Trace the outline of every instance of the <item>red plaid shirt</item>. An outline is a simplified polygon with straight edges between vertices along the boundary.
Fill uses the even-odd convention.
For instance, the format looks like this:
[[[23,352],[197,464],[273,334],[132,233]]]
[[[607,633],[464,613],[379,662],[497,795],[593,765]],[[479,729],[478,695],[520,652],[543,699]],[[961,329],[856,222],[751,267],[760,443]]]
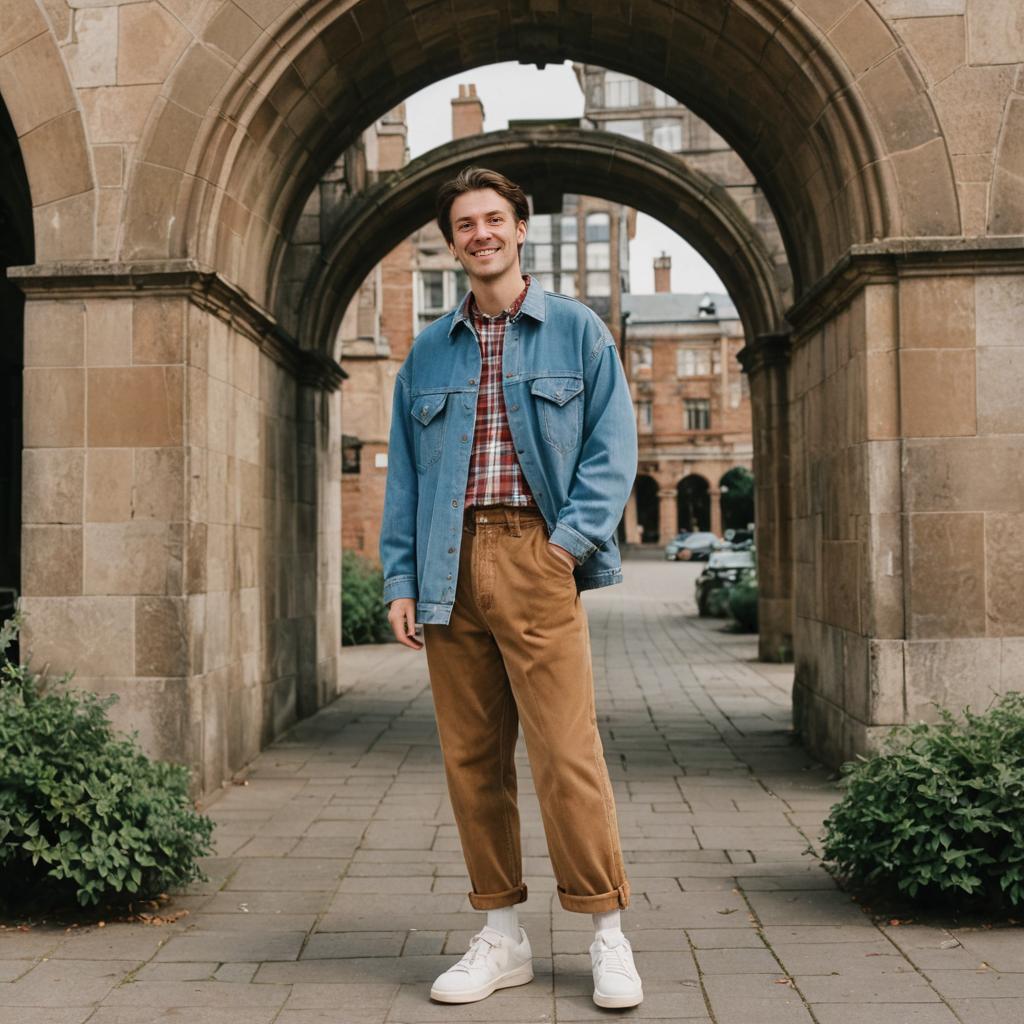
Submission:
[[[493,317],[481,313],[472,294],[468,298],[468,314],[479,340],[481,351],[481,366],[476,421],[464,506],[478,505],[507,504],[523,506],[535,505],[535,501],[517,459],[508,423],[502,387],[502,355],[506,324],[518,315],[530,284],[530,276],[524,276],[525,287],[508,309]]]

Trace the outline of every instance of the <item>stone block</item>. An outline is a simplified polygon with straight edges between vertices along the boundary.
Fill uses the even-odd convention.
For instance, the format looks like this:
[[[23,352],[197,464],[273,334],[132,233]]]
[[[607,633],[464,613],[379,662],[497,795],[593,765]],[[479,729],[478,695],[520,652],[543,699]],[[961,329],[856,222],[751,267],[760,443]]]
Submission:
[[[74,41],[65,47],[64,51],[72,81],[77,88],[115,84],[117,65],[117,10],[113,8],[98,8],[77,9],[74,13]]]
[[[868,103],[875,111],[877,125],[889,152],[898,152],[920,148],[941,135],[924,86],[909,57],[901,51],[897,51],[864,73],[859,80],[860,89]]]
[[[905,506],[908,511],[1018,511],[1024,507],[1024,475],[1020,471],[1024,454],[1024,439],[1013,434],[989,437],[908,441],[905,448],[903,480]]]
[[[118,29],[118,83],[124,85],[147,83],[163,83],[192,37],[185,27],[157,2],[148,1],[121,7]]]
[[[825,621],[856,633],[860,630],[859,604],[858,600],[859,546],[855,541],[826,541],[822,545],[822,558],[825,602],[824,615]]]
[[[883,20],[869,4],[858,4],[830,31],[829,35],[833,44],[842,56],[851,72],[856,77],[897,49],[897,42]]]
[[[137,519],[156,519],[168,522],[182,522],[185,517],[184,495],[185,491],[185,450],[179,447],[139,448],[134,453],[133,515]]]
[[[905,437],[932,437],[971,436],[977,433],[975,366],[975,351],[971,349],[913,349],[899,352],[901,420]]]
[[[40,447],[79,447],[84,443],[85,425],[85,379],[83,370],[67,368],[36,368],[26,367],[23,372],[24,418],[24,444],[25,448]]]
[[[87,299],[86,304],[86,365],[90,367],[128,367],[131,361],[132,301],[128,299]]]
[[[80,449],[25,449],[22,454],[22,522],[26,524],[44,523],[57,524],[73,524],[82,522],[84,475],[84,452]]]
[[[161,105],[153,137],[146,153],[148,162],[183,171],[188,170],[192,162],[192,141],[199,135],[202,128],[202,119],[197,115],[172,102],[164,101]]]
[[[90,142],[96,144],[138,142],[151,109],[160,91],[160,85],[132,85],[128,86],[105,86],[78,90]]]
[[[264,357],[251,339],[240,332],[234,332],[232,336],[232,354],[231,375],[233,387],[257,399],[260,394],[260,362]]]
[[[952,15],[963,15],[966,10],[966,0],[876,0],[876,5],[880,12],[888,18],[928,18]]]
[[[75,109],[75,96],[59,51],[50,32],[44,31],[0,56],[0,92],[3,96],[16,133],[20,137],[61,115]]]
[[[936,721],[938,717],[934,703],[955,711],[967,705],[977,712],[987,707],[1000,690],[1001,641],[997,638],[985,639],[957,639],[907,642],[905,652],[906,713],[908,721]]]
[[[132,449],[89,449],[86,454],[85,491],[85,518],[87,522],[123,522],[132,518],[133,456]]]
[[[928,638],[984,636],[986,631],[984,516],[979,513],[919,513],[910,515],[909,538],[909,557],[910,575],[907,599],[907,636],[915,639]]]
[[[69,111],[56,117],[34,129],[20,140],[22,155],[26,165],[31,171],[32,197],[36,205],[48,203],[89,190],[93,183],[89,168],[88,148],[81,119],[76,111]],[[62,159],[54,160],[51,155],[57,151]],[[69,226],[65,224],[54,228]]]
[[[87,524],[85,528],[85,593],[101,595],[174,595],[182,592],[183,528],[181,524],[168,524],[157,521],[142,520],[119,523],[103,523]]]
[[[234,430],[234,408],[235,390],[227,383],[212,376],[207,380],[207,445],[213,451],[227,455],[232,453]]]
[[[33,225],[35,234],[37,262],[70,261],[94,258],[95,222],[97,201],[95,191],[89,190],[33,207]]]
[[[79,299],[58,302],[33,300],[26,303],[24,313],[24,358],[26,367],[80,367],[84,365],[84,305]]]
[[[900,190],[902,210],[902,233],[907,236],[924,235],[959,235],[961,231],[956,192],[949,164],[949,155],[945,140],[939,136],[915,149],[894,154],[891,159]]]
[[[82,594],[82,527],[78,525],[26,525],[22,528],[21,573],[22,593],[32,596],[74,596]]]
[[[0,8],[0,55],[5,55],[22,44],[48,31],[49,27],[42,12],[42,8],[6,0]]]
[[[965,18],[960,14],[936,16],[924,18],[909,18],[896,21],[894,26],[907,44],[930,85],[941,81],[966,62],[966,29]]]
[[[111,145],[97,145],[92,147],[93,161],[95,169],[97,185],[102,188],[120,188],[124,182],[124,150],[121,145],[113,144]]]
[[[925,348],[960,349],[973,348],[975,341],[975,285],[973,277],[964,275],[953,277],[929,277],[907,278],[901,282],[899,294],[899,346],[902,350]]]
[[[178,298],[154,299],[136,299],[134,303],[132,331],[132,362],[137,365],[146,364],[177,364],[183,362],[184,350],[184,318],[185,300]]]
[[[188,671],[188,644],[185,599],[177,597],[140,597],[135,599],[135,630],[134,675],[142,677],[162,677],[185,676]]]
[[[1016,275],[980,275],[975,280],[977,319],[977,338],[976,343],[978,347],[1024,347],[1024,337],[1020,317],[1024,304],[1024,274]]]
[[[878,440],[900,437],[900,391],[897,370],[899,353],[895,351],[868,351],[864,356],[864,401],[866,408],[865,436],[867,440]]]
[[[34,665],[48,664],[51,672],[56,674],[73,671],[89,676],[129,675],[132,667],[133,612],[131,599],[118,597],[27,597],[23,599],[25,618],[23,637],[24,650],[31,652]]]
[[[168,366],[92,369],[88,371],[89,410],[88,423],[89,445],[103,447],[181,445],[183,433],[183,373],[181,368]]]
[[[1024,346],[1015,348],[1003,347],[992,347],[979,349],[977,355],[977,374],[978,432],[984,434],[1024,434],[1024,405],[1021,401],[1021,395],[1024,390]]]
[[[1019,64],[1024,48],[1024,11],[1017,0],[972,0],[969,19],[968,50],[970,64]]]
[[[203,40],[215,46],[234,60],[239,60],[260,35],[261,27],[233,3],[221,8],[207,25],[203,34]]]
[[[1013,86],[1015,67],[986,67],[968,66],[958,69],[931,90],[951,154],[992,153],[996,148],[1007,100]],[[970,17],[967,23],[974,24]]]
[[[903,722],[905,702],[904,689],[904,640],[900,639],[867,641],[867,702],[865,723],[872,725],[895,725]]]
[[[211,49],[199,46],[194,46],[187,49],[170,77],[170,99],[184,108],[200,116],[204,116],[217,97],[222,87],[232,71],[232,65],[224,60]],[[166,77],[162,74],[158,80],[162,81]],[[139,51],[145,53],[145,46]],[[159,6],[153,2],[153,7]]]
[[[1021,582],[1020,570],[1024,557],[1024,513],[987,513],[985,517],[985,574],[988,636],[1024,636],[1024,587]]]

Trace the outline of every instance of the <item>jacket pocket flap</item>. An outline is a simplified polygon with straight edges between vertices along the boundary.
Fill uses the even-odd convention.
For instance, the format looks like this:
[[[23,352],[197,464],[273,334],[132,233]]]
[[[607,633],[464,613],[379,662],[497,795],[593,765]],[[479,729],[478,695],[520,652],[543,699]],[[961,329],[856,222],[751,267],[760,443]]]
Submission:
[[[443,407],[448,397],[448,392],[422,395],[413,399],[410,413],[423,425],[428,425]]]
[[[583,389],[583,379],[572,377],[544,377],[534,379],[531,388],[531,394],[547,399],[561,406],[580,393]]]

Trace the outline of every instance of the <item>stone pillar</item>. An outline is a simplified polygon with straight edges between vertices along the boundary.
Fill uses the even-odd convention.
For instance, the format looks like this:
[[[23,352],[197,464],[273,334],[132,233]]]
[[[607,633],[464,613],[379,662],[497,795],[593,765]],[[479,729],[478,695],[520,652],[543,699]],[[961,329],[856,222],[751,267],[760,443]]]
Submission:
[[[710,531],[721,537],[722,535],[722,526],[723,524],[721,502],[721,491],[717,488],[711,488],[709,492],[710,516]]]
[[[678,533],[678,494],[675,487],[658,489],[659,503],[659,542],[663,544],[667,543]]]
[[[637,504],[636,485],[635,482],[624,510],[624,516],[626,543],[633,544],[637,544],[641,543],[641,539],[637,511]]]
[[[183,260],[146,267],[101,263],[13,268],[10,275],[26,295],[24,403],[25,419],[22,586],[26,649],[54,672],[75,671],[77,685],[120,697],[111,714],[119,727],[137,730],[148,754],[190,765],[196,792],[214,791],[283,729],[336,693],[340,573],[338,569],[340,428],[336,411],[340,366],[299,350],[263,312],[219,277]]]
[[[755,518],[759,595],[759,658],[768,661],[786,661],[792,657],[793,638],[792,573],[789,413],[787,380],[789,368],[790,338],[787,333],[759,336],[753,345],[740,350],[739,359],[750,380],[752,427],[754,442]]]

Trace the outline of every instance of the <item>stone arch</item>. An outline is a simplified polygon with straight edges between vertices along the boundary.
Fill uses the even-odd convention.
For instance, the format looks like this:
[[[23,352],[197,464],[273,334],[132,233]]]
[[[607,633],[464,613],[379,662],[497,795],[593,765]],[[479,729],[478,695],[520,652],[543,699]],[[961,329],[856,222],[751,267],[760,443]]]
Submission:
[[[886,237],[959,234],[960,222],[949,154],[923,81],[909,53],[879,15],[866,3],[765,0],[657,3],[635,0],[624,10],[602,7],[582,13],[564,0],[543,10],[514,9],[492,0],[477,5],[471,20],[439,5],[395,12],[385,0],[322,3],[266,13],[264,30],[242,59],[225,57],[199,40],[182,56],[147,124],[130,190],[123,256],[130,259],[193,255],[231,278],[265,305],[283,242],[307,195],[332,160],[375,118],[430,81],[515,54],[521,61],[543,63],[571,58],[638,76],[679,99],[718,131],[749,164],[777,215],[800,297],[855,243]],[[195,131],[191,153],[169,152],[167,128],[184,124]],[[220,10],[206,24],[210,37]]]
[[[491,165],[521,183],[528,192],[570,191],[624,203],[647,212],[684,236],[707,258],[727,287],[740,312],[748,339],[782,328],[785,301],[775,267],[763,241],[725,189],[685,165],[679,158],[646,144],[611,133],[562,127],[548,127],[495,132],[439,146],[366,190],[343,214],[331,239],[323,246],[319,273],[313,277],[299,305],[302,318],[296,332],[308,345],[327,352],[347,305],[370,269],[403,239],[432,218],[437,187],[467,164]]]

